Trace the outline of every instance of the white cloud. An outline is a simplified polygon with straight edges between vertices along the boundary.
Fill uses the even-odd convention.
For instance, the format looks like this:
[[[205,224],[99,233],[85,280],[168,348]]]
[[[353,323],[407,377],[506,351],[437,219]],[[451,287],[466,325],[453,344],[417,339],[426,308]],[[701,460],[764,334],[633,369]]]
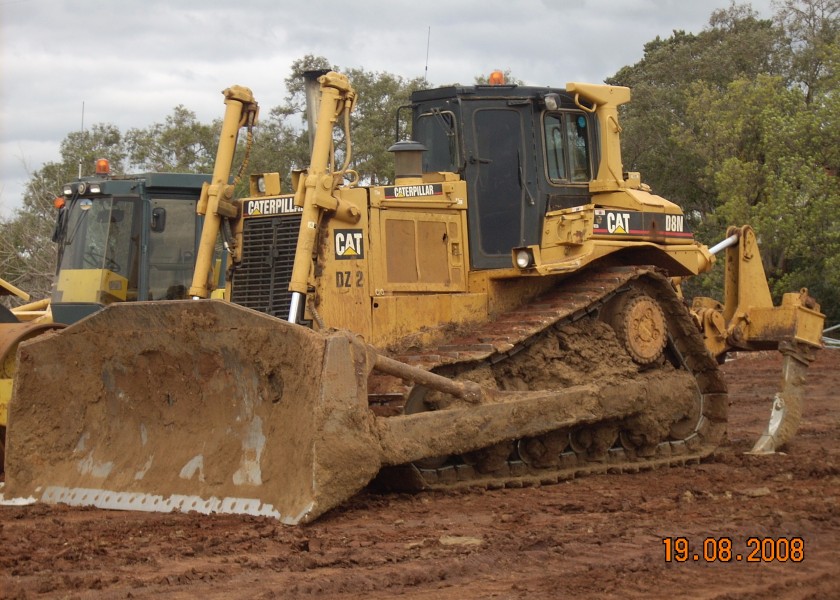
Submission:
[[[476,75],[501,67],[533,85],[562,85],[571,80],[600,81],[642,57],[644,44],[658,36],[667,37],[676,29],[700,32],[714,9],[729,7],[729,0],[495,0],[427,1],[371,0],[350,3],[333,0],[255,0],[236,2],[225,0],[0,0],[0,215],[18,205],[28,171],[59,158],[59,145],[68,133],[81,127],[83,102],[85,124],[112,123],[124,130],[163,121],[175,105],[184,104],[204,122],[222,116],[221,90],[233,83],[250,87],[265,110],[284,101],[284,84],[291,62],[308,54],[320,55],[341,66],[391,72],[407,78],[424,76],[428,40],[428,77],[430,84],[471,83]],[[752,2],[764,17],[771,15],[770,0]]]

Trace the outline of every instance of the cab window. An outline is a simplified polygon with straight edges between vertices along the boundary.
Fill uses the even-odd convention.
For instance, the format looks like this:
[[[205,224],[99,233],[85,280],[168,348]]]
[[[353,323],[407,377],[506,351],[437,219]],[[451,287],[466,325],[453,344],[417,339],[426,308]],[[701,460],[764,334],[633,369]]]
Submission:
[[[196,241],[197,237],[195,211],[195,202],[181,199],[156,198],[152,200],[153,219],[149,239],[149,291],[150,299],[185,299],[191,283],[194,270]]]
[[[592,173],[588,122],[584,114],[576,112],[555,112],[544,114],[544,136],[546,172],[548,179],[553,183],[582,183],[590,181]]]
[[[458,157],[455,121],[455,115],[449,111],[435,110],[421,115],[415,124],[414,138],[425,146],[426,150],[423,154],[423,172],[458,172]]]
[[[134,204],[131,200],[111,198],[92,199],[82,198],[72,202],[68,209],[69,213],[66,229],[62,234],[61,269],[106,269],[127,277],[130,270],[131,259],[137,247],[133,223]]]

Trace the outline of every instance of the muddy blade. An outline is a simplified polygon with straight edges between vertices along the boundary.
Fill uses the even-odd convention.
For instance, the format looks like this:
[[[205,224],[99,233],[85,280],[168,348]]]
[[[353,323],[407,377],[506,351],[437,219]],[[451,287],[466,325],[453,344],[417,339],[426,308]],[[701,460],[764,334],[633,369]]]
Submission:
[[[164,512],[175,510],[270,515],[290,524],[311,520],[356,493],[375,475],[379,467],[366,407],[365,373],[347,337],[321,335],[250,310],[219,301],[117,304],[47,339],[22,345],[8,425],[6,498],[32,496],[46,502]]]

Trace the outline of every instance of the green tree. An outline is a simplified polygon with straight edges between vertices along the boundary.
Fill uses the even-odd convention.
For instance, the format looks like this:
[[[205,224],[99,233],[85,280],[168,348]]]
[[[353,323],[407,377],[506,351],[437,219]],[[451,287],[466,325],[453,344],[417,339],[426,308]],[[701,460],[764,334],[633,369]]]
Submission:
[[[622,111],[624,162],[628,170],[640,170],[656,192],[682,205],[701,240],[711,243],[721,238],[727,225],[751,223],[760,237],[764,265],[776,295],[807,286],[833,313],[840,313],[837,306],[840,205],[837,174],[838,156],[837,56],[838,0],[783,0],[772,20],[760,20],[749,7],[734,5],[712,14],[708,27],[698,34],[676,33],[665,41],[658,38],[646,45],[643,60],[622,69],[607,82],[632,87],[634,101]],[[712,277],[704,285],[715,287],[720,280]]]
[[[352,168],[357,171],[361,180],[372,185],[393,181],[393,159],[387,150],[397,139],[408,135],[407,123],[401,123],[398,132],[396,121],[397,108],[408,103],[411,92],[424,87],[422,78],[407,79],[385,72],[373,72],[358,68],[343,69],[332,64],[324,57],[308,55],[292,63],[289,77],[285,81],[288,92],[284,103],[270,110],[268,120],[261,123],[259,135],[259,148],[255,162],[260,165],[277,165],[269,170],[279,171],[284,177],[288,171],[278,168],[295,166],[299,168],[308,167],[308,135],[304,127],[306,122],[303,72],[311,70],[334,70],[347,75],[357,94],[357,102],[351,118]],[[343,136],[336,132],[337,162],[343,157]]]
[[[57,163],[48,163],[32,174],[25,187],[23,205],[12,217],[0,221],[4,234],[0,238],[0,276],[27,292],[36,300],[49,295],[55,268],[55,248],[51,238],[56,211],[53,202],[62,185],[73,177],[74,166]],[[13,304],[21,304],[15,299]]]
[[[181,105],[177,105],[163,123],[156,123],[146,128],[133,128],[128,130],[125,137],[129,160],[133,167],[141,171],[158,172],[189,172],[208,173],[212,172],[220,130],[220,119],[211,124],[205,124],[198,121],[194,112]]]
[[[775,19],[779,27],[785,31],[788,63],[788,76],[790,81],[804,90],[806,103],[810,104],[816,96],[836,90],[838,82],[837,76],[838,46],[840,39],[840,0],[782,0],[779,4]]]
[[[304,129],[285,113],[285,106],[276,106],[267,113],[261,108],[259,121],[254,134],[254,142],[249,162],[250,171],[255,173],[276,172],[280,174],[284,193],[292,192],[290,174],[293,169],[302,169],[308,166],[309,151],[308,146],[308,137]],[[237,153],[236,163],[241,165],[241,154]]]
[[[77,168],[74,172],[67,173],[71,176],[61,183],[66,183],[78,175],[85,176],[93,174],[96,160],[102,158],[108,158],[112,172],[122,172],[126,157],[125,140],[119,128],[112,124],[100,123],[93,125],[90,129],[83,132],[70,132],[60,145],[61,165],[69,168],[75,164]],[[60,192],[60,188],[56,188],[56,193]]]
[[[715,217],[722,224],[750,223],[760,235],[763,264],[777,294],[806,286],[819,291],[820,298],[835,305],[840,278],[832,266],[840,250],[840,188],[838,177],[826,168],[836,151],[835,136],[824,133],[823,127],[840,128],[837,113],[808,102],[802,89],[786,86],[780,77],[760,76],[756,80],[735,80],[723,91],[698,83],[692,86],[693,95],[687,106],[687,127],[679,132],[678,143],[690,147],[702,158],[704,166],[698,177],[718,200]]]
[[[290,68],[290,72],[284,81],[287,92],[284,104],[277,108],[287,115],[299,115],[305,119],[305,112],[304,73],[308,71],[342,71],[339,67],[330,63],[326,57],[308,54],[293,62]]]
[[[772,74],[779,71],[776,50],[783,35],[769,20],[761,20],[749,6],[738,6],[733,3],[728,9],[715,11],[710,18],[709,26],[698,34],[675,31],[669,39],[657,38],[644,46],[644,58],[634,65],[625,67],[606,81],[611,84],[628,86],[632,89],[633,101],[622,109],[623,155],[626,170],[641,171],[644,179],[660,194],[680,204],[695,228],[702,234],[714,238],[722,233],[720,228],[709,224],[708,219],[714,213],[717,202],[714,192],[699,175],[703,170],[703,158],[697,155],[691,146],[676,143],[674,133],[685,126],[687,104],[691,97],[690,85],[699,80],[716,89],[724,89],[730,82],[740,78],[752,79],[761,74]]]
[[[255,141],[250,162],[253,172],[276,172],[281,175],[284,191],[292,191],[290,174],[293,169],[306,169],[309,165],[309,144],[306,126],[305,101],[303,73],[307,71],[324,70],[337,70],[324,57],[307,55],[291,63],[289,76],[284,80],[287,92],[284,102],[271,108],[267,112],[262,108],[255,136]]]
[[[423,78],[406,79],[389,73],[368,71],[358,68],[345,71],[357,92],[358,100],[352,121],[353,161],[352,167],[358,172],[362,180],[373,185],[380,185],[394,181],[394,162],[392,154],[387,151],[396,141],[410,137],[408,122],[403,121],[397,122],[396,117],[399,106],[408,105],[411,92],[424,88]]]

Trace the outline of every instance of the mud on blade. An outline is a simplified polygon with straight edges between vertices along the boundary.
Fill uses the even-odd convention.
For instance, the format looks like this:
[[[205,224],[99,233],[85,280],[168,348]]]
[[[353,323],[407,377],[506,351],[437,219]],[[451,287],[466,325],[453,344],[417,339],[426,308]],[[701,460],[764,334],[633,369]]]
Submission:
[[[33,496],[42,501],[152,511],[187,510],[271,515],[291,524],[312,519],[361,489],[380,468],[366,419],[366,368],[355,369],[352,343],[343,335],[325,336],[242,307],[218,301],[179,301],[114,305],[58,334],[22,345],[9,422],[6,497]]]

